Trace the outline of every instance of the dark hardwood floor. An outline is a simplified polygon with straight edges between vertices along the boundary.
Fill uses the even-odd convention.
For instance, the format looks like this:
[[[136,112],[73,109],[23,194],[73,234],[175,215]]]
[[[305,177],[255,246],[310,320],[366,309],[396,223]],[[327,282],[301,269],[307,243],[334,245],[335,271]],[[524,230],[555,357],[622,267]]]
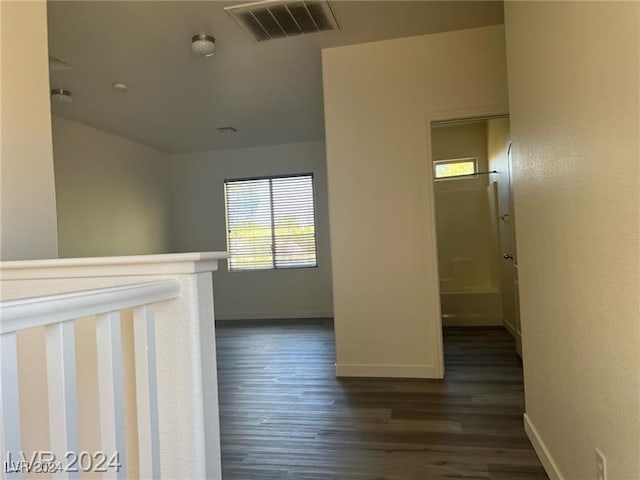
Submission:
[[[523,429],[523,389],[522,368],[511,336],[503,328],[445,328],[446,380],[335,379],[332,323],[311,321],[300,324],[234,324],[227,322],[218,325],[217,338],[223,473],[223,480],[279,479],[294,480],[380,480],[482,479],[495,480],[547,480],[546,476]]]

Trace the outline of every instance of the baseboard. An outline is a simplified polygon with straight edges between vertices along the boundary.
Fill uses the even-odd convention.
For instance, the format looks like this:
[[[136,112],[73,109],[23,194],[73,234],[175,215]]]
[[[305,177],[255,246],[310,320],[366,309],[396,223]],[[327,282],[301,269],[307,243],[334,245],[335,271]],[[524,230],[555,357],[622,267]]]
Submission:
[[[474,314],[444,314],[442,317],[442,322],[443,326],[497,326],[502,325],[503,322],[501,317],[497,316]]]
[[[513,337],[516,338],[516,331],[515,326],[505,320],[504,320],[503,324],[504,326]]]
[[[337,377],[368,377],[391,378],[438,378],[435,365],[387,365],[365,364],[335,364],[335,372]]]
[[[554,460],[528,415],[525,412],[524,417],[524,423],[525,431],[531,442],[550,480],[564,480],[564,476],[561,474],[560,470]]]
[[[333,318],[304,318],[300,319],[296,318],[281,319],[242,319],[226,320],[216,319],[215,322],[216,328],[223,328],[228,327],[237,328],[246,327],[250,328],[261,327],[283,327],[294,326],[298,327],[309,326],[316,326],[321,325],[326,327],[333,328]]]
[[[250,312],[231,313],[221,312],[220,313],[216,312],[215,317],[216,320],[269,320],[292,319],[320,319],[333,318],[333,312],[288,312],[278,313]]]

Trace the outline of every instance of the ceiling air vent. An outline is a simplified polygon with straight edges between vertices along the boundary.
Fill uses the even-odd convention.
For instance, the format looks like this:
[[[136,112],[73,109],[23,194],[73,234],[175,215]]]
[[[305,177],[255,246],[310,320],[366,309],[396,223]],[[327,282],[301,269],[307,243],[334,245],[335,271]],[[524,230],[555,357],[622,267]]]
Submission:
[[[247,4],[229,6],[224,8],[249,34],[257,42],[268,40],[318,32],[338,30],[337,22],[327,1],[307,0],[266,0]]]

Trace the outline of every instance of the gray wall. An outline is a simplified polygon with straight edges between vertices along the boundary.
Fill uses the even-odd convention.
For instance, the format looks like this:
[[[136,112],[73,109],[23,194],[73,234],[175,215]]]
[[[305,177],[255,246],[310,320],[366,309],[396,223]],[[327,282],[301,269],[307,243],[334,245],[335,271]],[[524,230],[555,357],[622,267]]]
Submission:
[[[226,228],[223,184],[225,179],[296,173],[313,173],[316,202],[316,217],[318,256],[318,268],[271,270],[248,272],[228,272],[225,264],[214,276],[216,319],[308,318],[333,316],[332,300],[325,157],[324,142],[301,143],[172,155],[170,164],[173,216],[172,221],[173,249],[180,252],[226,250]]]
[[[67,257],[146,254],[175,252],[226,250],[226,228],[223,184],[224,179],[313,172],[316,209],[318,268],[229,273],[225,263],[214,276],[216,295],[216,314],[218,319],[307,318],[329,317],[333,315],[330,264],[324,142],[315,142],[170,155],[132,141],[63,118],[53,117],[53,139],[58,212],[60,256]]]
[[[58,222],[59,253],[61,257],[76,257],[167,253],[170,247],[169,196],[167,172],[167,154],[138,143],[74,122],[53,116],[53,139]]]

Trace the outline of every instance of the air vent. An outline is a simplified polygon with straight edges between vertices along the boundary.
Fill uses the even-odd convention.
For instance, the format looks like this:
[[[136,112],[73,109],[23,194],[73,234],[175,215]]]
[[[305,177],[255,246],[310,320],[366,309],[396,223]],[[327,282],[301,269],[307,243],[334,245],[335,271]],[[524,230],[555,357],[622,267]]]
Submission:
[[[257,42],[286,37],[321,32],[339,30],[337,22],[327,1],[275,0],[266,0],[253,3],[225,7],[225,11],[233,17],[247,32]]]

